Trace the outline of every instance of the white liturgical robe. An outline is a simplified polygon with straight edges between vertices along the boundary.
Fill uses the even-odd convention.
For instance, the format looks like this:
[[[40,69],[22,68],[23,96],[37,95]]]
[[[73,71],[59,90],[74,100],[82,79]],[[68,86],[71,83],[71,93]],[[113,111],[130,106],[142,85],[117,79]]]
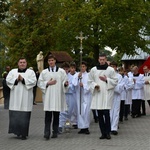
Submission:
[[[65,71],[61,68],[57,69],[59,70],[55,72],[50,72],[48,68],[46,69],[44,69],[41,73],[38,80],[38,87],[42,90],[43,96],[44,111],[65,111],[67,108],[65,97],[65,93],[68,89],[69,88],[64,86],[64,85],[67,80],[67,75]],[[58,82],[54,85],[51,85],[47,86],[47,82],[50,80],[55,80]]]
[[[150,78],[150,73],[146,74],[144,76],[144,81],[148,81],[149,83],[149,84],[144,84],[144,100],[150,100]]]
[[[11,89],[10,95],[10,99],[9,110],[22,111],[32,111],[33,103],[33,88],[36,84],[37,79],[36,78],[34,71],[30,69],[27,69],[24,73],[22,72],[18,72],[18,69],[12,69],[7,76],[6,80],[7,82],[8,87]],[[17,79],[19,74],[24,78],[25,84],[21,83],[23,82],[19,82],[17,83],[19,84],[15,85],[16,78]]]
[[[117,75],[115,71],[112,67],[108,66],[106,70],[98,70],[97,67],[93,67],[90,72],[89,75],[88,85],[89,85],[91,92],[93,96],[92,95],[91,109],[103,110],[106,109],[111,109],[112,105],[112,102],[114,94],[114,89],[117,84],[118,80]],[[107,78],[107,82],[100,80],[99,76],[106,76]],[[97,85],[101,86],[100,87],[100,90],[96,90],[95,87]]]
[[[135,81],[134,86],[132,90],[132,100],[134,100],[135,98],[135,100],[139,99],[143,100],[144,98],[144,75],[142,74],[137,75],[139,76],[135,76],[133,75],[129,76],[129,77],[134,79]]]
[[[80,80],[78,77],[79,73],[77,73],[74,77],[73,81],[72,82],[75,87],[76,91],[77,105],[77,111],[78,115],[77,113],[78,123],[78,128],[82,129],[85,128],[89,128],[90,124],[90,112],[91,98],[91,94],[88,84],[87,85],[88,79],[88,73],[85,71],[86,72],[82,73],[82,77],[81,81]],[[83,86],[84,87],[80,87],[80,82],[81,82],[82,82]]]
[[[134,86],[134,83],[133,78],[128,77],[128,81],[126,85],[125,83],[126,93],[127,91],[125,103],[126,104],[129,105],[127,104],[132,104],[132,90]]]

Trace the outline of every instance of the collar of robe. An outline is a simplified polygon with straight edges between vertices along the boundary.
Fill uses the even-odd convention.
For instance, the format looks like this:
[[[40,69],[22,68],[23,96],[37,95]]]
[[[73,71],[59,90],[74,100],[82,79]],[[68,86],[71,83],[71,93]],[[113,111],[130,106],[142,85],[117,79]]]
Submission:
[[[28,68],[23,69],[19,69],[18,67],[18,72],[23,73],[25,73],[27,69]]]
[[[139,72],[138,74],[133,74],[134,77],[139,76]]]
[[[97,70],[106,70],[108,66],[108,64],[106,63],[103,65],[98,64],[96,67],[97,67]]]
[[[144,73],[144,76],[150,76],[150,73]]]
[[[124,74],[120,74],[122,75],[122,78],[124,78]]]
[[[59,67],[56,66],[56,73],[58,71]],[[51,72],[50,67],[48,67],[49,72]]]

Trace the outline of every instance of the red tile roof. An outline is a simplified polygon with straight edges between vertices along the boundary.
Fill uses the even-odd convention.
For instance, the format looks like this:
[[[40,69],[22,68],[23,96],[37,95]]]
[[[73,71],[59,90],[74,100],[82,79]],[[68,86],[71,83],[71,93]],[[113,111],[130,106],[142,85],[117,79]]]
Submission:
[[[74,60],[72,58],[67,52],[63,51],[50,51],[47,56],[51,54],[55,56],[58,63],[59,62],[66,62],[64,61],[70,62]]]

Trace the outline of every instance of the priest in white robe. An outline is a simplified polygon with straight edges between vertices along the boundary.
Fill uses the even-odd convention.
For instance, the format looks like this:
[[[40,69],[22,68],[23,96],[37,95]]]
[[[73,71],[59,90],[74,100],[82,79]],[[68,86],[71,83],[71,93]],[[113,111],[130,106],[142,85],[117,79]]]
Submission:
[[[38,81],[38,87],[42,90],[43,96],[43,100],[45,115],[45,122],[44,137],[47,141],[50,137],[51,131],[51,126],[52,124],[53,136],[52,134],[51,138],[57,138],[58,134],[59,118],[60,111],[65,111],[67,108],[66,102],[65,93],[68,89],[68,81],[67,76],[65,70],[56,66],[56,60],[55,56],[51,55],[49,55],[48,58],[48,62],[49,66],[48,68],[43,70],[40,75]],[[52,119],[53,116],[53,121]]]
[[[30,118],[33,105],[33,88],[36,84],[36,78],[35,74],[33,70],[27,69],[27,62],[25,58],[20,58],[18,62],[18,69],[12,69],[7,76],[6,80],[7,84],[10,89],[10,94],[9,113],[9,133],[13,133],[19,137],[20,135],[23,141],[24,140],[25,140],[28,135],[29,129]]]
[[[105,54],[101,54],[103,55],[99,55],[99,60],[98,58],[99,63],[100,64],[92,68],[89,74],[89,79],[88,84],[90,88],[92,95],[91,109],[95,109],[98,111],[99,123],[100,128],[101,132],[102,135],[101,135],[100,139],[111,139],[110,133],[111,129],[110,120],[110,116],[109,111],[112,107],[112,102],[114,94],[114,89],[117,84],[118,80],[117,75],[113,67],[108,66],[106,56]]]

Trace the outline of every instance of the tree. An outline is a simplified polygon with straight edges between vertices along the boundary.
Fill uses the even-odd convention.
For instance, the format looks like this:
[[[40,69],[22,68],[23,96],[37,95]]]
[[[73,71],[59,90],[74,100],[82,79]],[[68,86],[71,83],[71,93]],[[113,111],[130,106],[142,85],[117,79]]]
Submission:
[[[0,0],[0,37],[4,36],[1,32],[1,22],[3,22],[7,16],[6,14],[9,9],[10,4],[9,4],[8,0]],[[5,61],[3,60],[5,60],[4,55],[5,57],[4,48],[5,48],[4,43],[3,44],[0,40],[0,57],[1,61],[0,68],[0,74],[2,74],[2,70],[4,69],[4,65]]]
[[[51,50],[63,50],[68,52],[74,57],[76,61],[79,61],[79,51],[80,44],[79,40],[74,39],[79,33],[81,31],[87,36],[88,36],[87,40],[83,40],[83,58],[89,59],[97,61],[99,52],[103,52],[106,45],[112,48],[118,47],[117,53],[120,57],[124,53],[130,54],[134,54],[136,48],[141,48],[145,51],[149,50],[146,45],[150,42],[142,37],[150,34],[150,26],[149,22],[150,14],[149,12],[150,8],[150,1],[146,0],[139,0],[138,3],[134,0],[120,0],[122,1],[114,0],[90,0],[85,2],[85,0],[16,0],[10,0],[11,6],[9,12],[9,19],[3,23],[3,34],[6,36],[3,39],[4,44],[8,49],[8,56],[10,61],[12,65],[15,65],[18,58],[23,54],[28,58],[29,65],[34,67],[36,55],[42,50],[44,54]],[[91,56],[93,53],[93,59]]]
[[[36,65],[36,57],[39,52],[39,51],[43,51],[44,54],[53,49],[53,45],[55,45],[55,40],[56,40],[53,35],[53,31],[55,26],[57,25],[58,19],[57,13],[58,13],[60,3],[58,1],[52,0],[21,0],[23,1],[17,0],[10,0],[11,4],[11,6],[9,12],[9,20],[6,20],[3,25],[4,28],[3,33],[6,35],[4,40],[3,41],[9,50],[8,53],[9,61],[11,62],[12,66],[15,66],[19,57],[23,57],[27,58],[28,62],[28,65],[31,66],[35,67]]]
[[[6,12],[8,11],[10,4],[9,6],[9,1],[7,0],[0,0],[0,22],[2,22],[6,17]]]
[[[63,3],[64,8],[64,12],[62,15],[62,19],[59,23],[58,29],[62,28],[65,30],[60,30],[60,37],[62,37],[59,42],[59,47],[61,42],[64,47],[65,47],[64,43],[67,43],[67,46],[73,47],[77,50],[77,43],[74,38],[78,32],[83,31],[85,35],[88,35],[88,39],[84,43],[86,52],[94,51],[94,57],[97,60],[100,49],[101,50],[107,45],[113,48],[118,47],[117,53],[121,55],[126,52],[128,54],[135,54],[135,48],[141,48],[145,51],[150,50],[146,47],[147,41],[141,37],[141,29],[142,31],[142,35],[147,35],[148,28],[150,25],[148,22],[150,15],[149,11],[150,9],[150,1],[145,1],[141,0],[137,2],[138,1],[132,0],[133,1],[128,0],[124,0],[120,1],[116,0],[91,0],[85,3],[85,0],[64,0]]]

